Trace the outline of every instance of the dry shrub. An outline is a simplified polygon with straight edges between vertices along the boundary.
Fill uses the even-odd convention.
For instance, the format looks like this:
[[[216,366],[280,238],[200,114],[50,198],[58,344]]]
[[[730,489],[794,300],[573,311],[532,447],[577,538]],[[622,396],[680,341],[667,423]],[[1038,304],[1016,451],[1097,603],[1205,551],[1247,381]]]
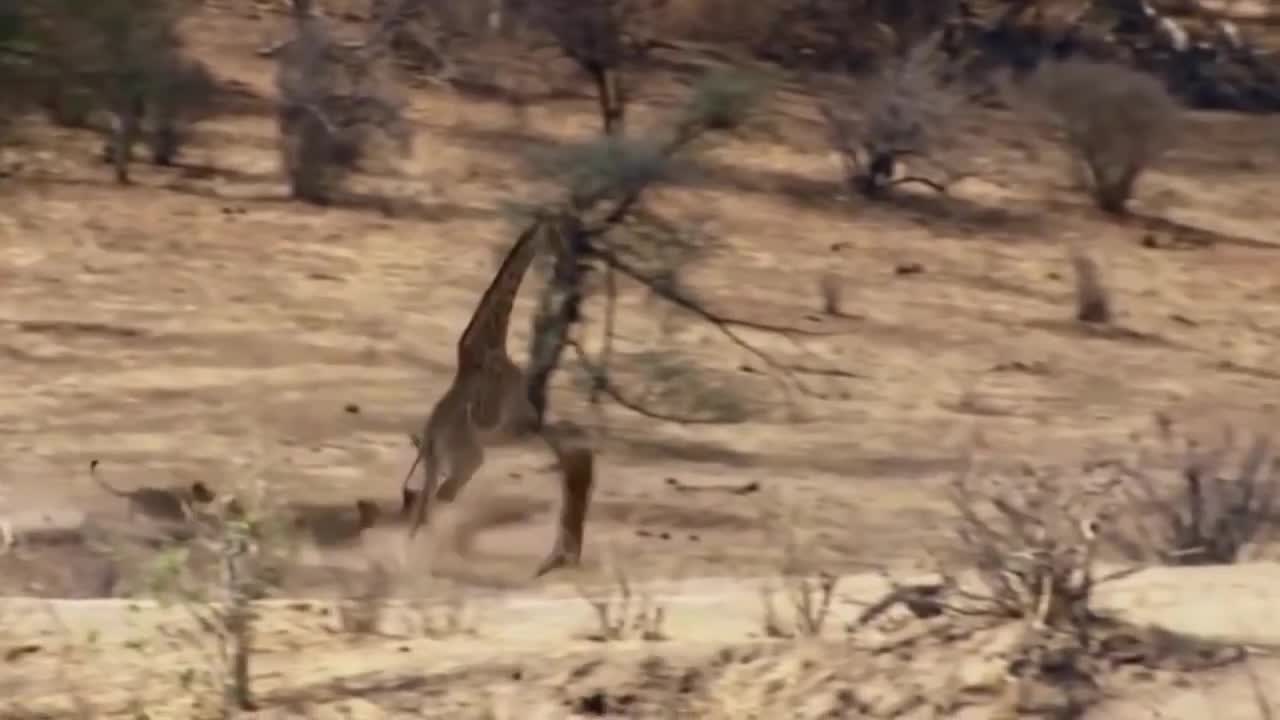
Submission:
[[[772,491],[762,498],[761,511],[761,525],[769,535],[769,544],[781,548],[781,553],[778,583],[789,607],[789,612],[780,615],[772,599],[777,589],[770,583],[761,587],[761,596],[763,615],[762,622],[765,636],[783,638],[820,636],[828,619],[839,580],[838,576],[824,569],[809,545],[799,534],[795,506],[784,496]]]
[[[1103,281],[1101,272],[1095,260],[1078,247],[1072,247],[1071,258],[1075,280],[1075,317],[1079,322],[1104,324],[1110,322],[1113,317],[1113,313],[1109,295]]]
[[[821,107],[832,141],[844,164],[846,181],[866,197],[878,197],[892,186],[910,183],[922,184],[942,193],[960,175],[947,166],[945,151],[956,115],[968,101],[968,96],[955,83],[945,81],[946,61],[936,36],[887,64],[864,92],[823,102]],[[900,166],[908,158],[933,166],[938,172],[938,178],[919,176],[896,177]]]
[[[622,563],[612,553],[606,564],[614,582],[607,595],[600,596],[581,586],[578,587],[579,595],[591,606],[597,622],[597,630],[589,635],[589,639],[600,642],[623,640],[636,637],[646,641],[658,641],[666,639],[663,629],[665,618],[665,609],[648,590],[636,586]]]
[[[957,598],[975,612],[1009,618],[1030,620],[1034,626],[1084,632],[1091,618],[1089,603],[1094,583],[1093,566],[1099,522],[1078,491],[1070,488],[1072,481],[1027,469],[1013,482],[980,483],[967,473],[953,483],[948,497],[957,514],[955,557],[947,559],[947,566],[975,568],[978,580],[972,591],[953,581]]]
[[[1161,434],[1161,448],[1155,453],[1143,451],[1134,462],[1118,465],[1117,474],[1125,491],[1127,525],[1108,532],[1108,540],[1130,559],[1179,565],[1226,564],[1240,561],[1248,549],[1266,543],[1275,531],[1280,517],[1280,466],[1272,452],[1269,437],[1259,432],[1241,451],[1230,429],[1217,441],[1206,447],[1190,439],[1177,437],[1166,423]],[[1239,459],[1233,471],[1228,461],[1235,455]]]
[[[397,95],[381,49],[373,43],[351,47],[333,41],[319,18],[303,13],[296,15],[296,36],[282,49],[275,79],[280,96],[279,124],[284,164],[293,197],[317,204],[328,204],[346,176],[363,163],[380,141],[393,141],[402,149],[407,149],[410,138],[401,100]]]
[[[1140,176],[1173,144],[1180,106],[1156,77],[1122,65],[1084,60],[1069,60],[1046,64],[1038,72],[1033,82],[1034,92],[1053,122],[1065,136],[1065,141],[1083,167],[1095,202],[1105,212],[1123,214]]]

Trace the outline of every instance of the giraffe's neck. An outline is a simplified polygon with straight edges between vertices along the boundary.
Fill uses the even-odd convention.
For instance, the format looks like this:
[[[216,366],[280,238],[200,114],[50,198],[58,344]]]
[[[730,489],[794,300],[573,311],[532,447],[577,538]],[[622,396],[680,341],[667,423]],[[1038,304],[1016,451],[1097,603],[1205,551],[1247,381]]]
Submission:
[[[505,353],[509,323],[515,300],[525,275],[538,251],[545,227],[545,221],[539,220],[523,233],[509,251],[479,302],[466,329],[458,342],[458,368],[460,372],[469,369],[478,369],[484,366],[486,356],[495,353]]]

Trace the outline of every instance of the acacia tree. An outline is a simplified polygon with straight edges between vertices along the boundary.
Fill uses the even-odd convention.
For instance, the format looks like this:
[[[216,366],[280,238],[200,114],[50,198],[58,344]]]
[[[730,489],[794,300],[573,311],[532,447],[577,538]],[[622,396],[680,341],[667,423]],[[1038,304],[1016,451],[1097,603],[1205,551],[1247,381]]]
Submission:
[[[795,379],[790,369],[747,339],[740,331],[747,329],[795,335],[815,333],[797,328],[734,318],[709,308],[670,282],[671,268],[654,259],[654,244],[629,242],[628,227],[649,220],[642,204],[647,194],[669,176],[670,163],[680,155],[687,154],[711,134],[734,129],[744,121],[761,88],[736,71],[715,71],[702,79],[684,110],[658,140],[627,139],[610,134],[572,149],[574,160],[562,167],[562,199],[536,211],[534,222],[554,223],[558,239],[551,277],[543,290],[533,321],[528,372],[528,395],[541,424],[548,408],[547,386],[566,349],[571,349],[587,364],[592,376],[593,390],[604,393],[631,410],[677,422],[698,422],[695,418],[674,417],[631,403],[608,376],[608,352],[612,339],[617,287],[613,277],[621,276],[647,287],[654,295],[715,326],[723,336],[786,378]],[[571,332],[583,317],[584,281],[592,273],[606,276],[603,357],[590,358]]]

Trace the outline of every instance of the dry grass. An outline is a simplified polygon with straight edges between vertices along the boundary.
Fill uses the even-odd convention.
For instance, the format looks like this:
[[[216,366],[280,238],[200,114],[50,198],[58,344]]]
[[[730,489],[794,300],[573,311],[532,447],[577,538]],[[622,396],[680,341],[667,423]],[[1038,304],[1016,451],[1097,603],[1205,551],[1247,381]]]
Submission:
[[[1105,324],[1110,322],[1114,316],[1110,297],[1103,280],[1101,271],[1096,261],[1078,246],[1071,249],[1071,260],[1075,281],[1075,320],[1086,323]]]

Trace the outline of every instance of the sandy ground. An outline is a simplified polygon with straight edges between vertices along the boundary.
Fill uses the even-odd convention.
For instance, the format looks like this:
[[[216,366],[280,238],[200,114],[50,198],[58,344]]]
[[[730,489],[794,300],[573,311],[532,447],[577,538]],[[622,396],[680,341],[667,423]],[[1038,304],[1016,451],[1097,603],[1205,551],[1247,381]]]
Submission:
[[[712,578],[636,586],[637,606],[623,612],[617,588],[584,588],[572,596],[552,591],[457,596],[447,603],[393,601],[382,605],[367,631],[356,632],[332,601],[270,600],[260,606],[253,671],[259,717],[312,717],[780,717],[774,713],[797,711],[805,717],[929,717],[995,717],[1014,683],[995,669],[1013,653],[1020,629],[1016,624],[964,629],[944,623],[890,622],[852,628],[856,615],[890,589],[882,576],[844,576],[821,634],[782,640],[765,634],[760,589],[770,587],[770,579]],[[145,707],[148,717],[189,717],[208,673],[217,678],[216,644],[195,628],[191,606],[127,600],[71,601],[25,599],[0,604],[6,625],[21,634],[6,653],[8,717],[43,717],[74,711],[77,700],[106,715]],[[1115,697],[1094,708],[1089,717],[1124,718],[1137,711],[1167,718],[1201,718],[1210,706],[1215,717],[1256,718],[1255,691],[1272,698],[1280,691],[1280,661],[1270,654],[1280,647],[1280,634],[1270,616],[1280,590],[1280,567],[1268,564],[1213,568],[1155,569],[1101,587],[1095,606],[1106,615],[1215,642],[1247,642],[1255,647],[1255,659],[1218,668],[1225,655],[1209,646],[1194,653],[1163,650],[1136,666],[1119,665],[1103,688]],[[662,621],[602,644],[592,599],[633,620],[662,610]],[[779,628],[795,628],[785,587],[772,589]],[[175,683],[189,690],[175,696]]]
[[[1182,144],[1143,181],[1132,218],[1120,222],[1097,214],[1073,185],[1060,150],[1025,130],[1011,113],[985,110],[957,120],[963,151],[976,174],[944,198],[906,193],[891,202],[869,203],[843,194],[811,99],[783,84],[755,125],[718,143],[653,206],[662,216],[716,238],[717,251],[682,273],[682,282],[722,313],[801,328],[791,339],[750,332],[751,340],[791,369],[807,391],[782,394],[762,363],[698,321],[624,285],[616,347],[619,381],[639,394],[652,390],[665,409],[736,421],[693,426],[654,421],[615,407],[592,413],[569,366],[556,390],[555,410],[605,430],[584,569],[534,582],[528,576],[549,542],[556,487],[543,454],[521,447],[495,452],[454,511],[460,519],[496,506],[525,508],[525,518],[479,535],[473,561],[429,568],[430,548],[407,548],[394,522],[354,537],[352,503],[364,497],[393,512],[412,451],[407,439],[451,378],[453,343],[513,232],[502,205],[538,196],[526,153],[594,133],[590,99],[570,95],[524,108],[429,88],[413,94],[416,146],[390,166],[355,180],[355,198],[324,209],[292,203],[279,176],[272,117],[265,99],[202,126],[181,169],[135,168],[136,185],[119,188],[92,158],[97,142],[86,133],[36,126],[0,154],[0,276],[0,510],[12,518],[71,513],[100,528],[143,523],[88,478],[87,463],[98,457],[106,479],[123,488],[205,483],[225,493],[256,483],[281,507],[306,515],[313,528],[281,592],[302,597],[339,597],[374,560],[396,570],[391,594],[415,599],[503,591],[570,596],[620,561],[636,579],[771,577],[780,572],[784,529],[832,573],[879,567],[915,572],[950,538],[940,493],[966,456],[1067,468],[1128,450],[1159,410],[1193,434],[1254,426],[1273,416],[1280,363],[1280,208],[1273,204],[1280,135],[1275,119],[1189,113]],[[312,629],[291,641],[286,620],[271,621],[263,691],[285,699],[290,688],[331,687],[347,663],[379,652],[377,675],[429,670],[423,685],[385,693],[432,696],[459,672],[481,686],[511,669],[507,643],[521,631],[509,618],[488,623],[498,636],[453,634],[444,644],[465,659],[449,665],[432,639],[349,640]],[[138,579],[78,544],[19,547],[0,557],[0,592],[22,596],[82,597],[136,591]],[[222,78],[261,98],[271,95],[270,63],[252,52],[280,31],[276,15],[208,10],[192,21],[194,46]],[[721,614],[732,630],[676,619],[660,655],[696,668],[758,625],[757,592],[743,580]],[[1119,313],[1115,330],[1086,332],[1071,321],[1070,245],[1083,246],[1101,265]],[[93,648],[67,640],[66,649],[0,666],[0,673],[25,684],[50,657],[82,653],[72,682],[108,683]],[[604,651],[549,633],[519,652],[563,654],[533,685],[550,687],[560,671]],[[641,85],[636,124],[650,122],[679,98],[687,81],[664,73]],[[587,605],[572,597],[549,609],[508,610],[527,624],[573,626]],[[845,316],[822,315],[818,284],[829,275],[843,291]],[[536,273],[518,303],[511,346],[524,348]],[[292,662],[300,648],[332,648],[331,676]],[[759,493],[681,492],[671,480],[690,486],[760,485]],[[573,78],[554,67],[519,81],[572,88]],[[83,613],[120,613],[121,604],[90,604]],[[59,694],[51,675],[41,675],[42,697]]]

